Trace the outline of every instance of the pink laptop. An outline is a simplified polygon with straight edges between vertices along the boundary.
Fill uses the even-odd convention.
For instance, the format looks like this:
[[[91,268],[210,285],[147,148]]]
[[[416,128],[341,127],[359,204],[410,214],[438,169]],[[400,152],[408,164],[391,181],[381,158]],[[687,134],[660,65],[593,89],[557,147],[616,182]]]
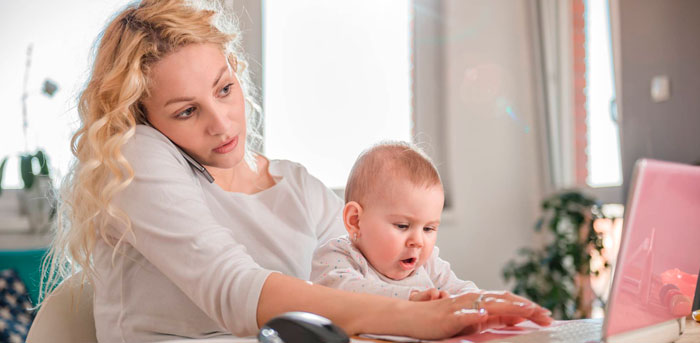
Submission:
[[[684,317],[690,314],[700,266],[700,167],[660,161],[642,159],[637,162],[631,190],[628,199],[621,244],[605,319],[603,331],[606,337],[624,337],[642,329],[658,327],[670,322],[666,341],[671,341],[679,336],[673,319]],[[663,337],[655,341],[662,342]]]
[[[552,327],[540,328],[528,324],[459,338],[475,342],[658,342],[672,342],[680,336],[685,323],[684,317],[690,314],[700,269],[700,167],[641,158],[636,164],[625,213],[621,243],[604,321],[588,320],[558,321]]]

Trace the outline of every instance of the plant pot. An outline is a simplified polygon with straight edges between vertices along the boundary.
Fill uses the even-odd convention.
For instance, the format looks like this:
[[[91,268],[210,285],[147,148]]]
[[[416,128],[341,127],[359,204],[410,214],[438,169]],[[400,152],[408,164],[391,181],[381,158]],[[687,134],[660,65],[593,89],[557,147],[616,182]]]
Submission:
[[[48,176],[42,175],[37,175],[31,187],[23,191],[20,197],[20,212],[23,205],[28,216],[30,227],[30,232],[36,233],[47,231],[50,225],[53,209],[54,199],[52,182]]]
[[[26,216],[27,214],[27,197],[26,190],[22,189],[20,189],[17,193],[18,209],[20,216]]]

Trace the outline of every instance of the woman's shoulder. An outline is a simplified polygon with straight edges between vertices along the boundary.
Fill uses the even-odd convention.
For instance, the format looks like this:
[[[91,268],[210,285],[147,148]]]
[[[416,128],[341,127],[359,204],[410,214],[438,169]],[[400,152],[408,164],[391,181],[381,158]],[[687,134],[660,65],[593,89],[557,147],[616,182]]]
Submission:
[[[305,166],[300,163],[288,160],[280,159],[270,159],[269,169],[270,173],[275,176],[280,176],[294,181],[292,182],[298,184],[304,188],[311,187],[318,190],[327,188],[327,186],[319,179],[310,172],[308,170]]]
[[[287,173],[308,174],[308,172],[304,166],[300,163],[284,159],[269,159],[269,168],[273,171],[278,171]]]
[[[306,167],[299,163],[286,160],[271,160],[269,170],[272,175],[284,178],[289,185],[293,189],[310,204],[322,204],[330,206],[334,209],[338,209],[338,211],[342,211],[343,201],[326,185],[319,179],[309,172]],[[316,206],[320,209],[318,215],[323,217],[328,209],[323,206]]]
[[[285,178],[289,180],[293,180],[293,183],[304,184],[308,182],[308,179],[313,178],[306,168],[301,164],[297,162],[292,161],[283,159],[270,159],[269,161],[268,170],[273,176],[277,176]]]

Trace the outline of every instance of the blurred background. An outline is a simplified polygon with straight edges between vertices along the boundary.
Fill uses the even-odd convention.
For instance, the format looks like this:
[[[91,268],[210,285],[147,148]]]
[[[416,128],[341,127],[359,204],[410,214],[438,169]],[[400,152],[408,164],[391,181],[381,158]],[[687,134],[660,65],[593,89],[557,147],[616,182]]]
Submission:
[[[541,302],[561,305],[554,314],[562,318],[593,316],[600,312],[619,239],[625,200],[634,162],[643,157],[693,164],[700,161],[700,20],[700,2],[692,0],[293,0],[227,0],[226,5],[235,12],[243,31],[243,44],[265,113],[263,153],[269,157],[298,161],[340,194],[354,159],[365,148],[383,139],[411,140],[431,154],[443,177],[447,200],[438,239],[441,257],[450,262],[457,275],[484,288],[512,288]],[[21,266],[31,292],[39,272],[33,267],[50,240],[51,200],[35,201],[56,188],[71,163],[70,137],[78,126],[76,100],[89,74],[95,39],[112,14],[129,2],[120,0],[28,1],[0,2],[0,99],[4,105],[0,115],[0,181],[0,269]],[[564,251],[548,250],[562,241],[576,249]]]

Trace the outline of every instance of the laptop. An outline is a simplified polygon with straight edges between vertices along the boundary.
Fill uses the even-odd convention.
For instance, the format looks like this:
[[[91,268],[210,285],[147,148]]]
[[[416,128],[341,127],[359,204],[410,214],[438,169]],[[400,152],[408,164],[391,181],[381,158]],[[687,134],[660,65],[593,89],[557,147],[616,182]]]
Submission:
[[[461,337],[459,341],[490,342],[672,342],[679,338],[685,325],[685,317],[690,314],[697,285],[700,268],[700,167],[641,158],[636,163],[624,218],[621,242],[605,313],[604,320],[588,319],[556,322],[550,327],[540,328],[528,322],[511,329],[491,330],[481,334]]]

